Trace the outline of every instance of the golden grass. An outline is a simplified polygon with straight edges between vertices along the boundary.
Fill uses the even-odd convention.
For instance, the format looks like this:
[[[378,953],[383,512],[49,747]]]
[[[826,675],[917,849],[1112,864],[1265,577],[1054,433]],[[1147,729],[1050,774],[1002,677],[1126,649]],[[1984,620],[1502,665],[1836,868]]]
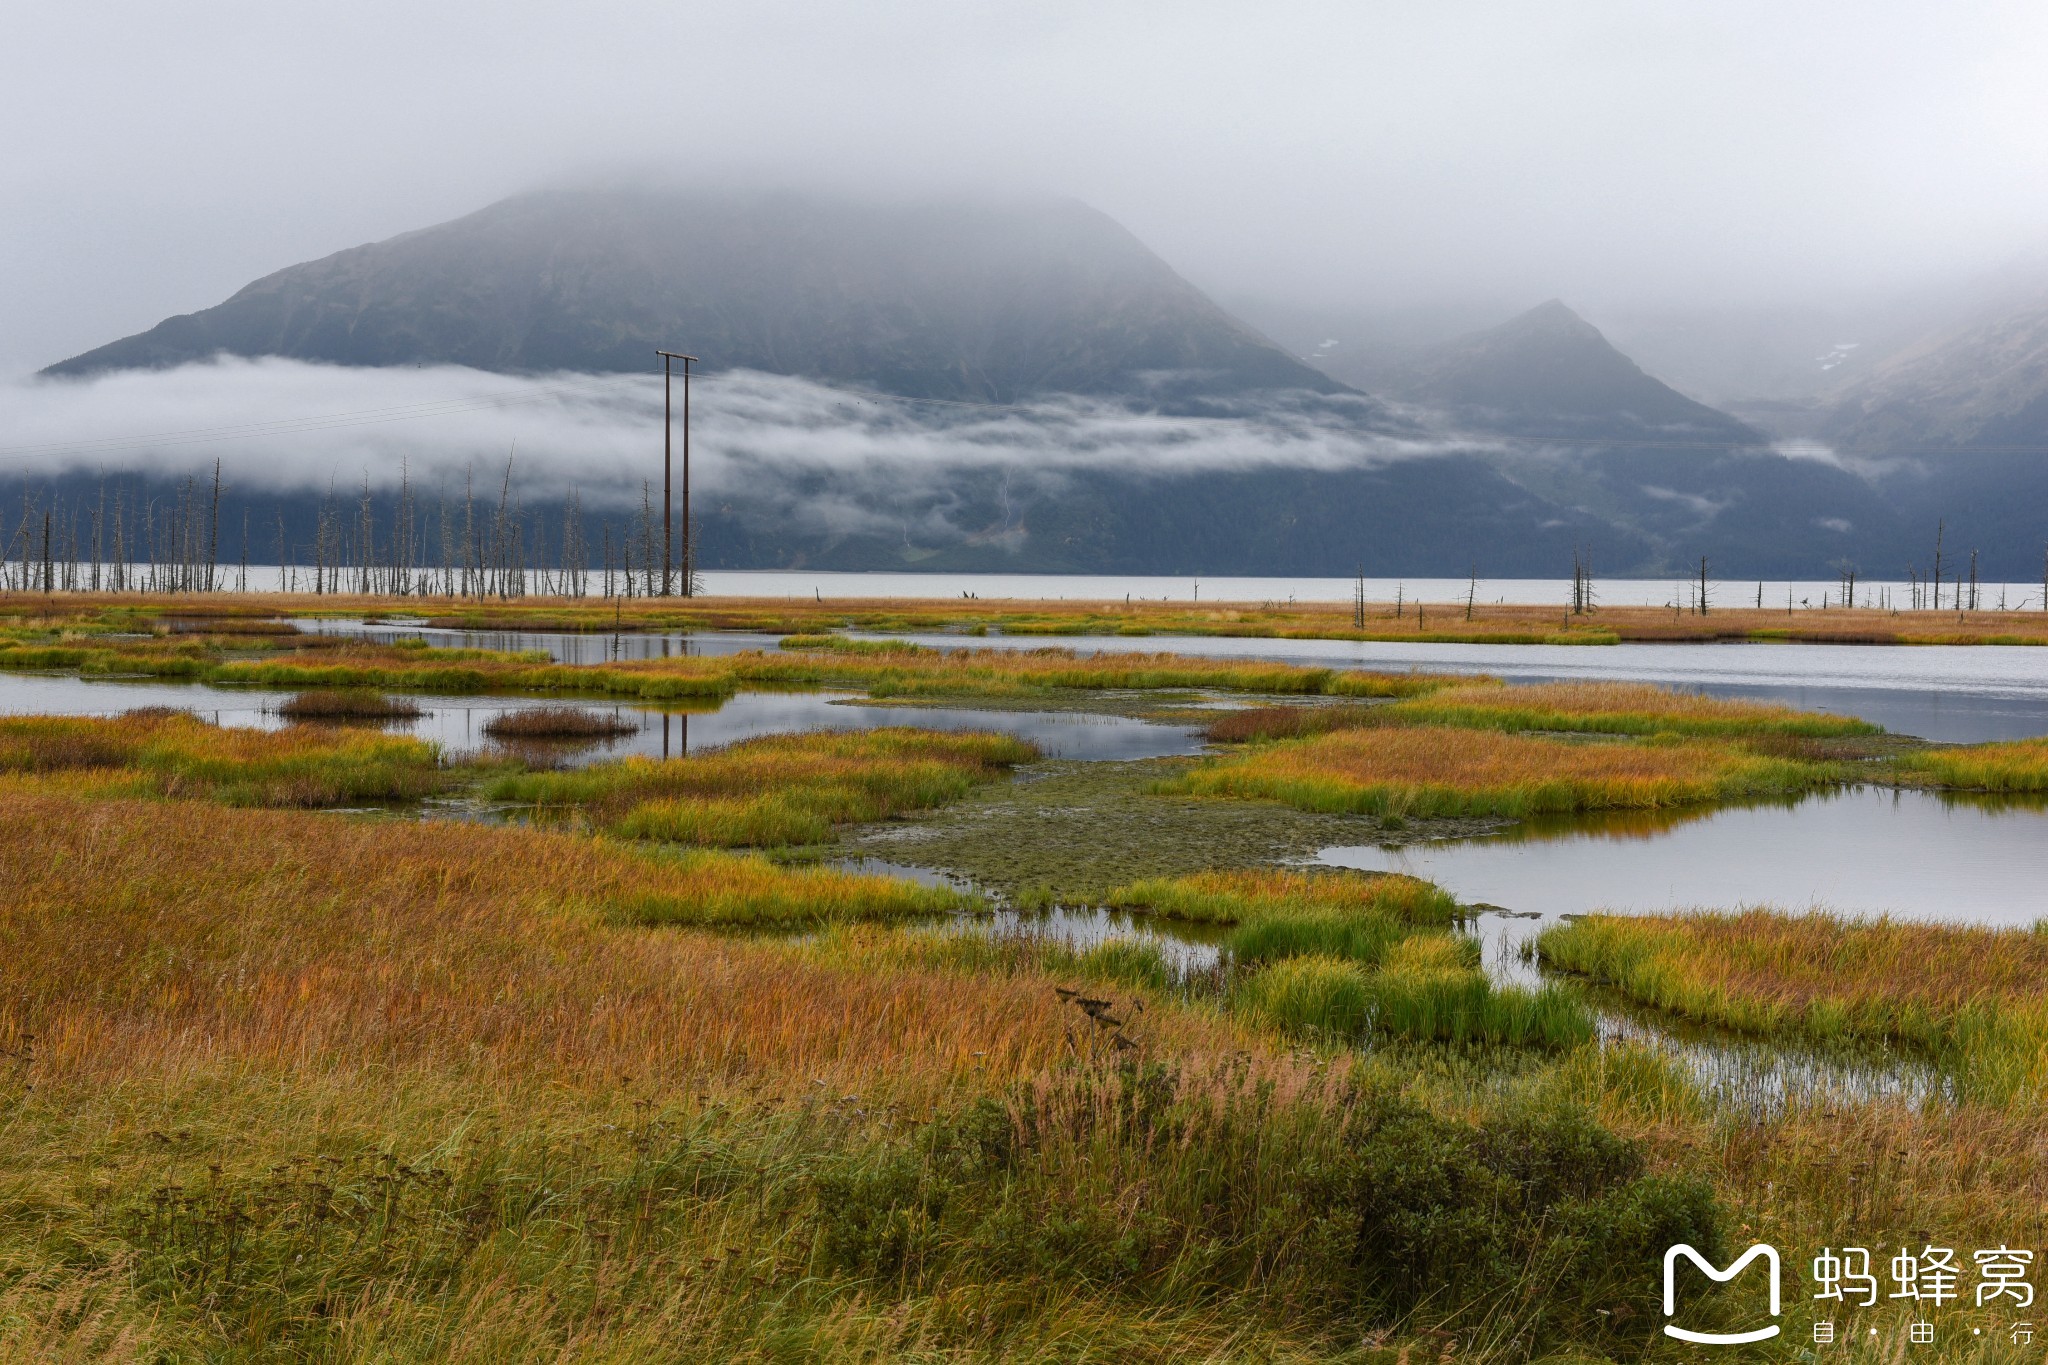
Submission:
[[[570,772],[521,774],[499,778],[484,788],[490,797],[550,807],[582,807],[597,824],[628,837],[731,846],[762,846],[823,841],[834,826],[940,806],[1038,756],[1030,744],[1004,735],[886,728],[879,730],[772,735],[673,761],[631,757]]]
[[[236,805],[322,806],[357,800],[405,800],[443,789],[451,780],[434,745],[412,738],[328,727],[295,725],[276,731],[218,726],[185,712],[147,709],[113,717],[0,717],[0,773],[66,774],[63,785],[105,792],[205,798]]]
[[[1312,811],[1407,816],[1514,816],[1593,809],[1650,808],[1802,790],[1815,785],[1821,771],[1792,761],[1760,757],[1712,742],[1573,741],[1490,731],[1419,726],[1337,731],[1309,739],[1278,742],[1201,766],[1160,788],[1178,794],[1276,800]]]
[[[1205,872],[1179,877],[1146,880],[1116,888],[1104,896],[1105,905],[1142,910],[1169,918],[1220,924],[1236,924],[1277,914],[1328,913],[1383,916],[1408,924],[1444,924],[1459,913],[1456,900],[1428,881],[1397,874],[1376,875],[1334,870],[1326,871],[1259,868]]]
[[[2029,930],[1846,919],[1819,913],[1788,915],[1757,909],[1733,914],[1586,918],[1545,931],[1538,943],[1545,962],[1594,978],[1655,1009],[1753,1033],[1905,1042],[1944,1054],[1981,1085],[2038,1084],[2048,1069],[2048,937]]]
[[[1995,792],[2048,792],[2048,738],[2030,739],[1951,748],[1932,748],[1900,756],[1895,763],[1902,773],[1927,778],[1944,787]]]
[[[719,699],[745,686],[860,687],[877,696],[955,696],[1036,697],[1078,689],[1182,690],[1201,688],[1341,697],[1406,697],[1469,679],[1418,673],[1387,673],[1162,654],[1086,655],[1064,648],[939,650],[900,646],[852,647],[834,638],[825,647],[578,665],[553,664],[537,651],[510,653],[409,644],[371,645],[334,637],[262,638],[269,648],[252,656],[241,638],[211,639],[165,635],[145,640],[26,642],[0,646],[0,670],[72,670],[94,675],[133,673],[223,684],[322,689],[370,687],[453,694],[501,692],[582,693],[652,700]]]
[[[866,979],[858,970],[805,966],[797,948],[618,926],[642,923],[834,922],[950,910],[959,897],[891,879],[774,866],[748,856],[700,854],[676,861],[565,833],[449,822],[364,822],[290,811],[226,810],[193,804],[86,800],[0,790],[0,881],[10,888],[0,920],[0,1047],[17,1048],[31,1035],[40,1076],[69,1084],[222,1061],[290,1069],[436,1063],[505,1071],[508,1080],[594,1085],[621,1074],[653,1079],[763,1064],[798,1083],[817,1068],[871,1078],[899,1066],[971,1070],[968,1039],[1008,1073],[1055,1056],[1062,1033],[1056,1011],[1034,991],[977,988],[937,975]]]
[[[1560,682],[1509,686],[1459,686],[1385,707],[1390,721],[1522,731],[1551,731],[1641,735],[1663,733],[1704,736],[1762,735],[1838,736],[1880,733],[1880,728],[1854,718],[1803,712],[1787,706],[1710,697],[1645,683],[1605,682]]]
[[[1015,634],[1136,635],[1169,634],[1505,643],[1774,640],[1838,643],[2048,644],[2048,613],[2037,611],[1894,611],[1739,606],[1732,600],[1704,617],[1655,607],[1606,607],[1576,618],[1553,606],[1477,603],[1467,620],[1464,601],[1424,603],[1419,621],[1412,598],[1397,616],[1394,602],[1369,603],[1365,629],[1355,628],[1350,603],[1042,601],[941,598],[810,600],[797,598],[531,599],[488,603],[435,597],[392,598],[346,595],[218,594],[184,597],[138,595],[0,593],[0,622],[65,624],[109,616],[145,627],[183,622],[222,633],[246,631],[259,618],[280,615],[374,616],[386,612],[455,628],[587,631],[712,628],[790,634],[844,629],[913,631],[998,630]]]

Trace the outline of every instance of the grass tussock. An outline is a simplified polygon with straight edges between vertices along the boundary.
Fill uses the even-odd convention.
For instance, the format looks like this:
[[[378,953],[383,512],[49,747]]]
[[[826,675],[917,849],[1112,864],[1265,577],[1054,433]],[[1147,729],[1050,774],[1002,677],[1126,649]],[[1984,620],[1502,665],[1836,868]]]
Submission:
[[[1903,773],[1950,788],[1995,792],[2023,793],[2048,791],[2048,739],[2038,738],[1970,746],[1926,749],[1900,756],[1895,762]]]
[[[1496,987],[1482,972],[1478,940],[1443,930],[1460,912],[1456,900],[1431,883],[1404,876],[1262,869],[1201,874],[1137,883],[1109,893],[1107,903],[1168,917],[1234,926],[1225,946],[1241,972],[1230,993],[1230,1008],[1267,1027],[1328,1040],[1353,1041],[1377,1035],[1422,1042],[1563,1048],[1591,1038],[1591,1018],[1569,992]]]
[[[208,799],[230,805],[319,807],[366,800],[410,800],[444,789],[451,779],[434,745],[412,738],[313,726],[291,726],[279,731],[221,727],[179,710],[146,710],[113,717],[0,717],[0,773],[43,775],[68,774],[68,784],[94,791]]]
[[[299,692],[278,705],[278,714],[295,721],[345,721],[354,720],[378,722],[417,718],[423,713],[420,707],[408,698],[394,698],[380,693],[354,690],[332,689]]]
[[[829,838],[834,826],[940,806],[1038,756],[1033,746],[1008,736],[889,728],[870,731],[769,736],[671,762],[634,757],[570,772],[524,774],[500,778],[485,788],[491,797],[552,807],[580,807],[599,825],[625,837],[731,847],[817,843]]]
[[[1790,1034],[1822,1042],[1898,1042],[1924,1048],[1955,1064],[1973,1085],[2003,1094],[2048,1080],[2048,934],[2025,930],[1845,919],[1821,913],[1786,915],[1756,908],[1742,913],[1586,918],[1545,931],[1538,943],[1544,962],[1594,979],[1653,1009],[1759,1035]]]
[[[1161,791],[1202,796],[1276,800],[1309,811],[1397,816],[1512,816],[1599,809],[1659,808],[1704,801],[1791,793],[1810,789],[1827,779],[1824,771],[1795,761],[1763,757],[1711,742],[1581,742],[1484,730],[1417,726],[1335,731],[1305,740],[1283,741],[1209,763],[1163,785]]]
[[[1650,684],[1614,682],[1563,682],[1542,684],[1459,686],[1395,704],[1389,718],[1417,724],[1523,731],[1583,732],[1622,735],[1677,734],[1699,736],[1772,735],[1835,736],[1881,734],[1880,728],[1851,717],[1805,712],[1779,705],[1709,697]]]
[[[1217,924],[1241,924],[1278,915],[1344,915],[1383,918],[1411,925],[1444,925],[1458,917],[1457,900],[1430,882],[1397,874],[1375,875],[1344,871],[1261,868],[1205,872],[1182,877],[1153,879],[1116,888],[1106,895],[1105,903],[1114,907],[1139,910],[1169,918]]]
[[[578,707],[545,706],[500,713],[484,723],[483,732],[498,739],[601,739],[636,733],[638,725],[618,715]]]
[[[1284,957],[1245,977],[1237,987],[1232,1005],[1266,1026],[1338,1041],[1353,1041],[1377,1034],[1427,1042],[1566,1048],[1591,1040],[1591,1017],[1569,993],[1554,986],[1533,990],[1492,985],[1470,960],[1470,951],[1448,935],[1420,935],[1401,940],[1376,969],[1348,957],[1309,955]]]

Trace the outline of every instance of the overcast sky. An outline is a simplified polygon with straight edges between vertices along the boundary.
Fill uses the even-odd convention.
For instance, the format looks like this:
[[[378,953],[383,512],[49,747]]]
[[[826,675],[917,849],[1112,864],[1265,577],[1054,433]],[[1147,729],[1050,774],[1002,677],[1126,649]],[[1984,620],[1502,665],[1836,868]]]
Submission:
[[[1585,307],[1740,302],[1896,288],[2048,247],[2048,4],[1613,0],[1370,3],[974,3],[952,0],[819,4],[747,0],[436,3],[432,0],[184,0],[183,4],[16,0],[0,25],[0,373],[18,373],[218,300],[270,269],[458,215],[504,194],[597,171],[644,167],[800,184],[835,178],[916,186],[988,185],[1072,194],[1104,208],[1206,288],[1342,310],[1561,295]]]

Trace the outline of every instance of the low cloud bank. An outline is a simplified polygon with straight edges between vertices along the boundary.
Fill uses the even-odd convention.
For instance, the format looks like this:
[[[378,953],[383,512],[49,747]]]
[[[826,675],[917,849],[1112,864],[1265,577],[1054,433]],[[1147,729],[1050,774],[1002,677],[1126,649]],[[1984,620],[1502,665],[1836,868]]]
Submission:
[[[0,387],[0,477],[9,482],[82,472],[173,474],[222,467],[224,477],[248,493],[393,487],[404,477],[431,489],[496,486],[510,457],[516,482],[527,497],[554,497],[576,489],[589,504],[623,504],[637,499],[642,479],[660,480],[662,387],[658,375],[509,376],[450,366],[373,369],[225,358],[166,370],[116,372],[78,380],[29,380]],[[1213,415],[1163,417],[1106,400],[1061,396],[1005,408],[925,403],[848,391],[785,376],[737,371],[699,377],[692,391],[692,463],[697,489],[712,496],[759,494],[762,479],[863,478],[898,484],[940,471],[1009,471],[1017,478],[1046,479],[1077,469],[1163,474],[1268,466],[1333,470],[1443,452],[1442,443],[1373,429],[1370,403],[1291,394],[1217,407]],[[679,382],[675,449],[681,449]]]

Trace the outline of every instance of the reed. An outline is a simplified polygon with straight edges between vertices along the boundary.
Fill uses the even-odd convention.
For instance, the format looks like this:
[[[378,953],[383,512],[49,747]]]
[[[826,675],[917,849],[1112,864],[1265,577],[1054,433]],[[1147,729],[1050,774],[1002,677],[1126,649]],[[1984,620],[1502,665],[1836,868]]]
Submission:
[[[1639,742],[1617,741],[1583,742],[1492,731],[1419,726],[1336,731],[1304,740],[1282,741],[1203,765],[1158,787],[1162,793],[1280,801],[1310,811],[1406,817],[1507,816],[1600,809],[1659,808],[1699,802],[1800,792],[1833,780],[1831,770],[1791,760],[1763,757],[1710,741]]]

